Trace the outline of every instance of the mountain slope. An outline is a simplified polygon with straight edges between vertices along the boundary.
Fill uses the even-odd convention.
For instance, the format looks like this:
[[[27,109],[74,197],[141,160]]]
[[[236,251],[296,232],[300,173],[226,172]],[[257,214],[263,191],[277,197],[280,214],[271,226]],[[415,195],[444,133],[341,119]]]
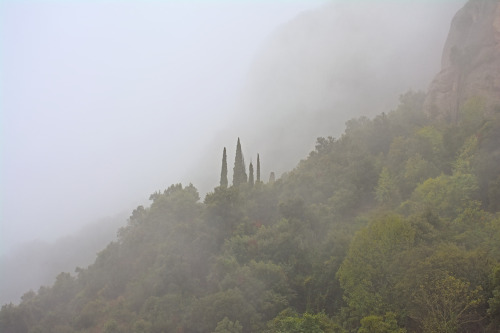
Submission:
[[[151,195],[151,206],[133,209],[127,225],[119,230],[118,239],[100,252],[94,264],[85,269],[78,269],[75,276],[61,272],[53,286],[26,293],[18,306],[5,304],[0,312],[0,331],[5,332],[380,332],[496,332],[500,329],[500,165],[499,161],[500,113],[488,113],[486,104],[471,100],[453,124],[424,112],[424,93],[409,92],[401,96],[397,109],[370,119],[362,117],[348,122],[344,133],[338,138],[319,138],[313,151],[292,170],[273,182],[216,187],[201,201],[195,186],[178,184]]]
[[[500,170],[485,159],[497,147],[491,144],[500,134],[500,116],[471,126],[466,120],[453,127],[426,117],[422,111],[423,94],[408,93],[396,111],[369,120],[365,118],[350,121],[341,139],[319,138],[315,150],[295,169],[273,183],[242,184],[238,187],[216,188],[201,202],[194,186],[173,185],[164,191],[152,194],[150,207],[139,207],[132,212],[127,226],[120,229],[118,241],[110,243],[87,269],[78,269],[75,276],[61,272],[53,286],[26,293],[19,306],[5,305],[0,312],[1,332],[161,332],[170,331],[195,332],[216,332],[229,328],[234,332],[261,332],[265,331],[312,332],[315,325],[324,332],[361,331],[376,324],[408,332],[440,331],[449,325],[462,332],[499,330],[500,320],[497,304],[500,286],[495,277],[500,271],[500,218],[497,206],[490,204],[500,201],[500,192],[481,189],[481,167],[493,168],[487,179],[498,185]],[[456,154],[449,154],[446,148],[449,133],[460,133]],[[437,311],[426,302],[446,302],[457,305],[448,314]],[[436,319],[446,315],[444,323]]]

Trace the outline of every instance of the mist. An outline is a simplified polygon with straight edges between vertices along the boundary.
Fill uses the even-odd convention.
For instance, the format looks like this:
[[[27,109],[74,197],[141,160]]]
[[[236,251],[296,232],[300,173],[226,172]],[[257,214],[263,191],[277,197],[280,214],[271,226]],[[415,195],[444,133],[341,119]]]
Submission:
[[[465,1],[444,1],[432,3],[425,1],[402,3],[390,1],[360,2],[334,1],[326,4],[317,9],[303,12],[277,29],[269,36],[252,63],[244,86],[238,96],[237,113],[233,113],[231,137],[242,136],[254,159],[257,151],[261,153],[266,178],[271,170],[281,174],[291,169],[313,149],[317,136],[333,136],[338,138],[344,130],[346,121],[362,116],[372,117],[383,112],[387,113],[396,108],[400,96],[409,90],[426,91],[435,74],[439,72],[441,55],[451,19]]]
[[[75,233],[71,235],[66,235],[53,241],[33,240],[19,245],[10,250],[8,254],[0,255],[1,278],[0,289],[0,304],[17,303],[22,295],[30,290],[37,291],[42,286],[49,286],[61,272],[75,272],[76,267],[85,268],[95,260],[96,254],[105,248],[110,241],[116,240],[117,230],[125,225],[128,215],[124,213],[87,224]]]
[[[241,88],[255,53],[273,30],[305,9],[317,7],[322,1],[286,3],[116,2],[108,3],[86,2],[1,2],[1,59],[2,158],[1,185],[1,253],[7,252],[16,244],[36,239],[50,241],[76,231],[84,224],[124,211],[130,211],[138,205],[146,203],[150,193],[174,183],[196,181],[186,169],[196,164],[207,143],[212,141],[216,132],[227,127],[233,112],[234,99]]]
[[[386,113],[396,106],[399,95],[410,89],[424,91],[440,67],[439,59],[451,18],[464,1],[403,3],[381,2],[308,1],[304,2],[243,3],[215,2],[120,2],[106,3],[84,2],[67,3],[4,2],[0,5],[1,81],[1,198],[0,253],[19,257],[21,244],[44,244],[78,232],[84,225],[119,213],[126,217],[137,205],[148,205],[149,194],[175,183],[193,183],[203,195],[218,185],[223,147],[227,147],[229,165],[231,170],[237,136],[241,138],[246,161],[254,161],[260,152],[264,181],[272,170],[279,175],[291,169],[312,150],[318,136],[339,136],[349,118]]]
[[[500,98],[500,1],[415,2],[408,4],[344,0],[290,3],[110,2],[57,3],[11,2],[0,4],[1,98],[0,332],[9,332],[299,332],[366,332],[377,326],[395,332],[500,332]]]

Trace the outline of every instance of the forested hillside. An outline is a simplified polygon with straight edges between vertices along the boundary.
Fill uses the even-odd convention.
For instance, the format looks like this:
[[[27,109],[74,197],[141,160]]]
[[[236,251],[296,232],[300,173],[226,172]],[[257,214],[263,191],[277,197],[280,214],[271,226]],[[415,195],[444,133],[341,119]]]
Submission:
[[[477,94],[457,103],[452,118],[438,109],[426,110],[426,93],[410,91],[401,96],[399,104],[394,110],[369,119],[365,117],[349,120],[341,137],[318,137],[315,149],[292,170],[276,179],[274,175],[261,175],[261,164],[267,164],[264,156],[246,156],[253,163],[245,164],[245,138],[237,139],[234,163],[228,161],[226,148],[221,147],[221,168],[213,171],[214,177],[220,176],[220,185],[201,199],[195,185],[176,184],[151,194],[149,207],[140,206],[133,210],[126,226],[118,230],[118,238],[101,251],[91,266],[60,274],[53,285],[26,292],[19,305],[5,304],[0,311],[0,333],[182,332],[186,333],[315,332],[399,333],[410,332],[500,332],[500,106]],[[471,0],[469,8],[481,7],[482,0]]]
[[[401,97],[401,103],[395,111],[380,115],[371,120],[364,118],[350,120],[341,138],[318,138],[316,149],[293,170],[273,182],[263,182],[245,169],[243,155],[235,161],[233,183],[244,172],[237,185],[227,186],[222,167],[221,184],[201,200],[195,186],[177,184],[151,195],[150,207],[137,207],[132,213],[126,226],[118,231],[119,239],[98,254],[95,263],[86,268],[77,268],[74,274],[61,273],[52,286],[27,292],[19,305],[4,305],[0,313],[0,332],[354,332],[496,332],[500,327],[500,185],[500,108],[486,115],[484,105],[479,98],[469,100],[461,111],[460,120],[454,124],[436,121],[422,113],[424,94],[409,92]]]

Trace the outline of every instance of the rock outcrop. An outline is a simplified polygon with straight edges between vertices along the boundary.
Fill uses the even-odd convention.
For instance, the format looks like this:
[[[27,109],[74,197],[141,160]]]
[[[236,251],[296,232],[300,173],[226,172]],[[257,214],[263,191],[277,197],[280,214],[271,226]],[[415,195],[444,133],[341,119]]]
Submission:
[[[469,0],[467,4],[456,14],[452,21],[449,34],[443,50],[441,70],[430,85],[425,104],[425,111],[439,117],[437,118],[453,121],[457,120],[461,106],[470,98],[478,97],[485,103],[487,110],[492,110],[500,104],[500,0]]]

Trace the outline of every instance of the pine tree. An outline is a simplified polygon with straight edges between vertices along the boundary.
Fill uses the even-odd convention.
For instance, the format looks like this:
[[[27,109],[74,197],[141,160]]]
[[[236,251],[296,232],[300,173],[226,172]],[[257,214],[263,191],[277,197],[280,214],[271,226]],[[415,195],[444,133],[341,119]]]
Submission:
[[[223,154],[222,165],[221,169],[220,186],[222,188],[227,188],[228,184],[227,171],[227,160],[226,149],[224,146]]]
[[[260,176],[260,157],[258,153],[257,158],[257,163],[256,178],[256,182],[259,183],[261,181]]]
[[[254,171],[252,162],[250,162],[249,166],[249,170],[248,183],[249,183],[251,187],[252,186],[254,185]]]
[[[236,152],[235,161],[233,171],[233,186],[238,186],[243,183],[247,183],[247,177],[245,164],[244,159],[241,148],[240,140],[238,137]]]

